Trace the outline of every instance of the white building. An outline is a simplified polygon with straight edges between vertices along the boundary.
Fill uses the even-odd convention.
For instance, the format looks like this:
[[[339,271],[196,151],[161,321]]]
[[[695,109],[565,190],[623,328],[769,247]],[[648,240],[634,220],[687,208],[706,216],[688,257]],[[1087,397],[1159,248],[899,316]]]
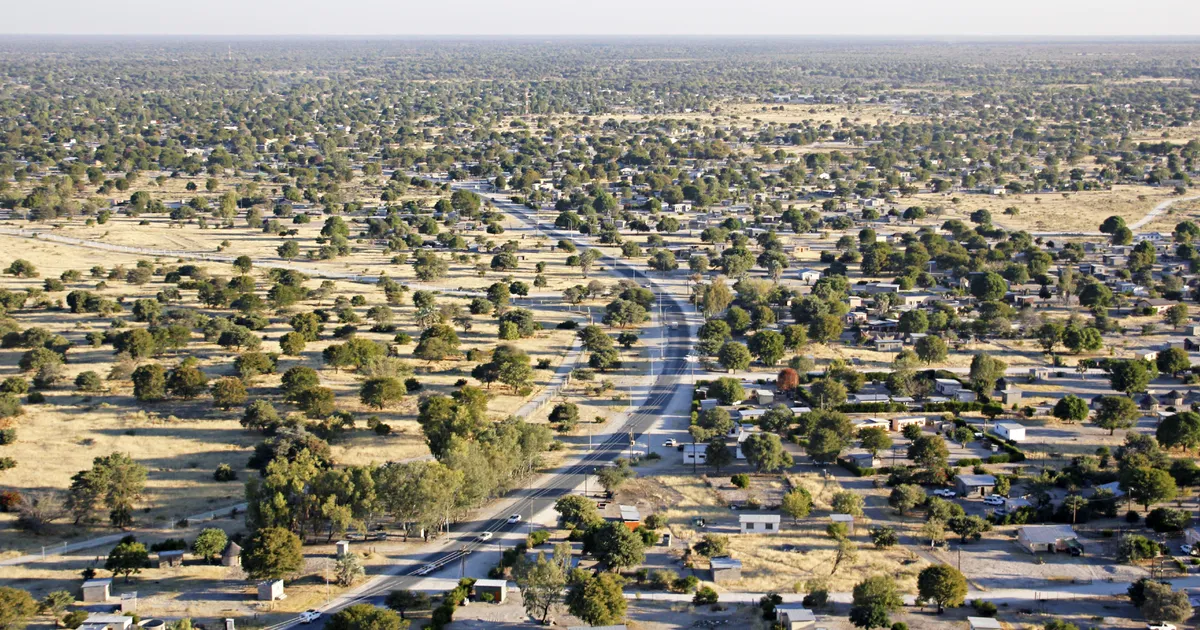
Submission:
[[[683,444],[682,457],[682,462],[686,464],[705,464],[707,460],[706,455],[706,444],[702,443],[698,444],[689,444]]]
[[[739,516],[739,525],[741,534],[758,534],[762,533],[775,534],[779,533],[780,529],[781,518],[779,514],[748,514],[744,513]]]
[[[1000,422],[995,425],[995,433],[1002,438],[1015,442],[1020,442],[1026,440],[1026,428],[1022,425],[1010,422]]]

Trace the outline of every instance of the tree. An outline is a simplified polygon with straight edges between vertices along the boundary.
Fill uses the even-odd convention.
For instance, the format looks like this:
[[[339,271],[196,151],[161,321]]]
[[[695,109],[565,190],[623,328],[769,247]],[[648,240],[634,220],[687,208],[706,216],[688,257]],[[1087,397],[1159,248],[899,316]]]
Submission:
[[[749,367],[752,358],[750,353],[746,346],[738,342],[730,341],[723,344],[718,354],[718,360],[725,369],[732,371],[738,371],[745,370]]]
[[[384,409],[400,402],[407,393],[405,385],[400,379],[392,377],[371,378],[364,382],[360,390],[360,399],[362,403],[378,409]]]
[[[892,447],[893,442],[886,430],[880,427],[869,427],[858,432],[858,436],[862,448],[870,453],[873,457],[877,456],[879,452],[884,451]]]
[[[954,532],[959,535],[962,543],[967,543],[969,539],[973,539],[978,540],[983,534],[991,529],[991,525],[980,516],[971,516],[959,515],[951,518],[948,522],[949,528]]]
[[[789,467],[793,464],[792,456],[783,449],[781,441],[778,435],[760,432],[751,435],[742,443],[742,450],[749,464],[760,472],[772,472]]]
[[[970,367],[969,377],[972,390],[982,395],[989,395],[994,391],[997,381],[1005,376],[1007,366],[1005,362],[990,356],[986,353],[981,352],[974,355]]]
[[[894,578],[888,575],[877,575],[865,579],[854,587],[850,620],[855,626],[867,629],[890,626],[890,614],[903,606],[903,600],[898,591]]]
[[[1111,435],[1118,429],[1126,429],[1132,427],[1142,413],[1132,399],[1124,396],[1105,396],[1100,399],[1100,404],[1093,420],[1097,426],[1109,430]]]
[[[847,397],[846,387],[839,381],[829,377],[824,377],[813,382],[810,387],[809,395],[819,409],[832,409],[844,403]]]
[[[241,420],[241,424],[247,429],[265,431],[279,423],[280,417],[276,409],[269,401],[263,399],[259,399],[252,402],[246,409]]]
[[[774,366],[783,356],[785,352],[784,337],[780,333],[768,330],[756,332],[749,340],[749,349],[765,366]]]
[[[1047,353],[1051,353],[1056,345],[1062,342],[1064,331],[1064,326],[1056,322],[1046,322],[1036,330],[1036,334],[1038,342]]]
[[[203,558],[208,562],[223,552],[228,543],[228,538],[226,532],[219,528],[204,528],[197,536],[192,546],[193,553]]]
[[[346,553],[338,558],[335,567],[336,582],[339,586],[346,587],[352,585],[354,581],[365,574],[359,555],[355,553]]]
[[[781,510],[786,514],[792,517],[794,522],[807,517],[810,513],[813,506],[813,502],[811,494],[803,488],[796,487],[789,491],[783,495],[781,505]]]
[[[1156,437],[1161,445],[1169,448],[1174,447],[1181,447],[1186,450],[1191,450],[1200,445],[1200,413],[1188,411],[1174,414],[1162,420],[1156,430]]]
[[[924,503],[927,496],[923,488],[914,484],[901,484],[894,487],[889,495],[888,504],[897,510],[899,514],[904,515],[916,507]]]
[[[375,606],[371,604],[362,603],[349,606],[331,615],[324,626],[325,630],[405,630],[409,627],[410,621],[404,619],[395,611]]]
[[[592,576],[573,572],[571,585],[566,599],[570,613],[592,626],[615,625],[623,620],[627,605],[623,593],[624,579],[617,574],[605,572]]]
[[[933,518],[921,526],[919,533],[921,538],[930,540],[931,549],[937,544],[945,541],[945,523],[939,519]]]
[[[0,630],[22,630],[33,616],[37,613],[38,607],[37,603],[29,593],[23,590],[10,587],[0,587]]]
[[[277,527],[266,527],[258,530],[249,541],[242,555],[242,565],[248,576],[254,579],[274,580],[283,579],[297,573],[302,569],[304,561],[301,542],[298,536],[289,530]]]
[[[148,364],[137,367],[132,374],[132,379],[134,386],[134,394],[137,400],[144,402],[153,402],[165,399],[166,395],[166,372],[160,364]]]
[[[246,402],[248,395],[244,382],[240,379],[231,377],[225,377],[214,382],[211,387],[211,393],[216,407],[227,410]]]
[[[847,446],[845,439],[835,431],[827,428],[817,428],[811,432],[807,445],[805,446],[806,452],[814,462],[826,463],[834,461]]]
[[[557,499],[554,509],[559,515],[564,527],[573,528],[586,528],[602,520],[594,501],[578,495],[568,495]]]
[[[791,368],[784,368],[778,373],[776,381],[776,386],[777,390],[784,394],[791,394],[795,392],[799,386],[799,377],[797,371]]]
[[[918,576],[918,592],[921,600],[935,602],[938,606],[938,613],[941,614],[946,606],[954,607],[963,604],[968,588],[966,579],[960,571],[953,567],[945,564],[928,566],[921,571]]]
[[[1002,276],[994,272],[989,271],[974,276],[970,283],[970,293],[980,301],[997,301],[1003,298],[1007,292],[1009,286]]]
[[[1145,363],[1140,360],[1113,361],[1110,365],[1110,380],[1112,388],[1117,391],[1123,392],[1128,395],[1137,392],[1144,392],[1150,380],[1150,374]]]
[[[405,590],[396,590],[388,593],[385,599],[385,605],[389,608],[396,611],[400,614],[401,619],[405,619],[405,612],[412,610],[428,610],[431,605],[430,597],[424,593],[419,591]]]
[[[149,562],[149,556],[145,545],[136,541],[132,536],[127,536],[116,546],[110,552],[103,567],[115,575],[124,575],[127,583],[132,574],[138,574]]]
[[[943,438],[938,435],[927,435],[923,434],[911,442],[907,454],[908,458],[928,469],[941,468],[946,465],[949,455],[949,451]]]
[[[847,514],[858,517],[863,516],[863,508],[864,502],[862,496],[849,491],[842,491],[834,494],[831,500],[831,509],[834,513]]]
[[[567,583],[566,576],[563,565],[556,560],[548,560],[543,553],[539,553],[535,561],[531,562],[524,558],[519,560],[513,572],[515,581],[521,591],[523,603],[527,614],[545,624],[553,607],[562,599],[562,592]]]
[[[1165,314],[1164,318],[1175,330],[1184,325],[1189,321],[1189,314],[1187,305],[1182,303],[1177,303],[1168,308]]]
[[[76,602],[75,598],[69,591],[63,590],[49,592],[38,605],[38,612],[44,614],[48,614],[53,617],[60,615],[70,606]],[[4,597],[0,594],[0,605],[4,604]],[[4,627],[3,621],[0,619],[0,628]]]
[[[844,330],[844,324],[841,318],[833,315],[823,315],[813,319],[810,323],[808,335],[811,340],[817,343],[828,343],[836,340],[840,337]]]
[[[740,380],[732,377],[722,377],[709,384],[708,392],[708,396],[717,400],[724,405],[729,405],[745,399],[746,394]]]
[[[1082,399],[1071,394],[1069,394],[1054,404],[1053,415],[1060,420],[1080,422],[1087,419],[1089,411],[1087,403]]]
[[[944,340],[939,336],[930,334],[917,340],[914,346],[915,352],[922,362],[930,364],[945,360],[948,354],[948,347]]]
[[[1153,504],[1173,499],[1177,494],[1177,486],[1169,472],[1161,469],[1144,466],[1130,469],[1121,481],[1121,487],[1129,492],[1131,497],[1147,510]]]
[[[1181,373],[1191,368],[1191,363],[1188,353],[1184,349],[1177,347],[1172,347],[1167,349],[1159,351],[1156,356],[1155,363],[1159,372],[1169,374],[1176,377]]]
[[[67,506],[75,516],[77,524],[89,520],[101,504],[110,510],[110,522],[115,526],[124,528],[131,524],[133,507],[145,487],[147,469],[124,453],[113,453],[107,456],[94,458],[92,469],[82,471],[73,476],[69,492]]]
[[[1183,591],[1173,591],[1171,585],[1153,581],[1147,581],[1143,587],[1143,602],[1139,607],[1143,615],[1150,620],[1182,623],[1192,617],[1193,609],[1189,602],[1189,595]]]
[[[707,466],[711,466],[719,474],[721,469],[732,464],[735,458],[734,454],[725,441],[724,437],[713,437],[707,443],[705,447],[705,462]]]

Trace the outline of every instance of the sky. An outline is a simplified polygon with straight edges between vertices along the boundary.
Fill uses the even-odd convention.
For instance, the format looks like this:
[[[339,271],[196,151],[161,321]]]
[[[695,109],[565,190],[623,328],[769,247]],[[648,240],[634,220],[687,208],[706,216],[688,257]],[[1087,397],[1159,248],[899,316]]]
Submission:
[[[1200,0],[984,0],[720,0],[441,0],[187,0],[123,0],[113,3],[84,0],[25,1],[5,0],[0,33],[24,35],[63,34],[120,35],[538,35],[828,35],[976,37],[1105,37],[1200,36]]]

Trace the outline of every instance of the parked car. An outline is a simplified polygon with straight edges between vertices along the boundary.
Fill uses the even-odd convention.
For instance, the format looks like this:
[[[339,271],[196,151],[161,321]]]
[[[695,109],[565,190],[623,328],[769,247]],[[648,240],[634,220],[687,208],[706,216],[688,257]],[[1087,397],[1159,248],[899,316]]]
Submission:
[[[318,620],[321,616],[320,612],[312,609],[308,609],[300,614],[299,619],[301,623],[308,624]]]
[[[1197,555],[1198,551],[1196,547],[1188,544],[1182,544],[1181,549],[1182,553],[1186,555]]]
[[[997,495],[991,495],[984,497],[983,502],[987,505],[1005,505],[1005,499]]]
[[[663,442],[663,446],[666,447],[673,447],[677,446],[677,441],[674,439],[668,439]]]
[[[934,495],[947,498],[952,498],[956,496],[956,492],[953,490],[945,488],[934,489],[933,493]]]
[[[508,517],[507,522],[509,524],[515,524],[521,522],[522,518],[520,514],[513,514]]]
[[[490,540],[493,536],[493,532],[482,532],[477,536],[477,540],[482,541],[486,541]]]
[[[425,565],[416,571],[415,575],[419,576],[423,576],[427,575],[435,570],[434,565]]]
[[[1166,622],[1153,622],[1147,624],[1146,627],[1147,630],[1177,630],[1177,626],[1174,624]]]

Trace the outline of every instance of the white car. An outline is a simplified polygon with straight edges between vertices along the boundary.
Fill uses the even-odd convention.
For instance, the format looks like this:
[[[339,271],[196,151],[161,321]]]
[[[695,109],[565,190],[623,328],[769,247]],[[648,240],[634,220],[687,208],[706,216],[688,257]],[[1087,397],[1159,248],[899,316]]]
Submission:
[[[1146,625],[1146,630],[1177,630],[1177,626],[1174,624],[1166,622],[1154,622]]]
[[[507,519],[507,524],[515,524],[521,522],[522,518],[520,514],[511,514]]]
[[[1005,498],[995,495],[991,495],[984,497],[983,502],[987,505],[994,505],[999,506],[1005,504]]]
[[[425,565],[416,571],[415,575],[419,576],[423,576],[427,575],[435,570],[434,565]]]
[[[1186,555],[1196,555],[1197,549],[1191,545],[1187,544],[1182,544],[1181,549],[1182,553]]]
[[[301,623],[308,624],[318,620],[321,616],[321,612],[311,609],[309,609],[300,614],[299,619]]]
[[[952,498],[956,496],[956,492],[953,490],[944,488],[934,489],[933,493],[934,495],[947,498]]]
[[[477,535],[477,540],[482,541],[486,541],[490,540],[493,536],[493,532],[484,532]]]
[[[674,439],[668,439],[663,442],[663,447],[674,447],[678,444],[676,440]]]

